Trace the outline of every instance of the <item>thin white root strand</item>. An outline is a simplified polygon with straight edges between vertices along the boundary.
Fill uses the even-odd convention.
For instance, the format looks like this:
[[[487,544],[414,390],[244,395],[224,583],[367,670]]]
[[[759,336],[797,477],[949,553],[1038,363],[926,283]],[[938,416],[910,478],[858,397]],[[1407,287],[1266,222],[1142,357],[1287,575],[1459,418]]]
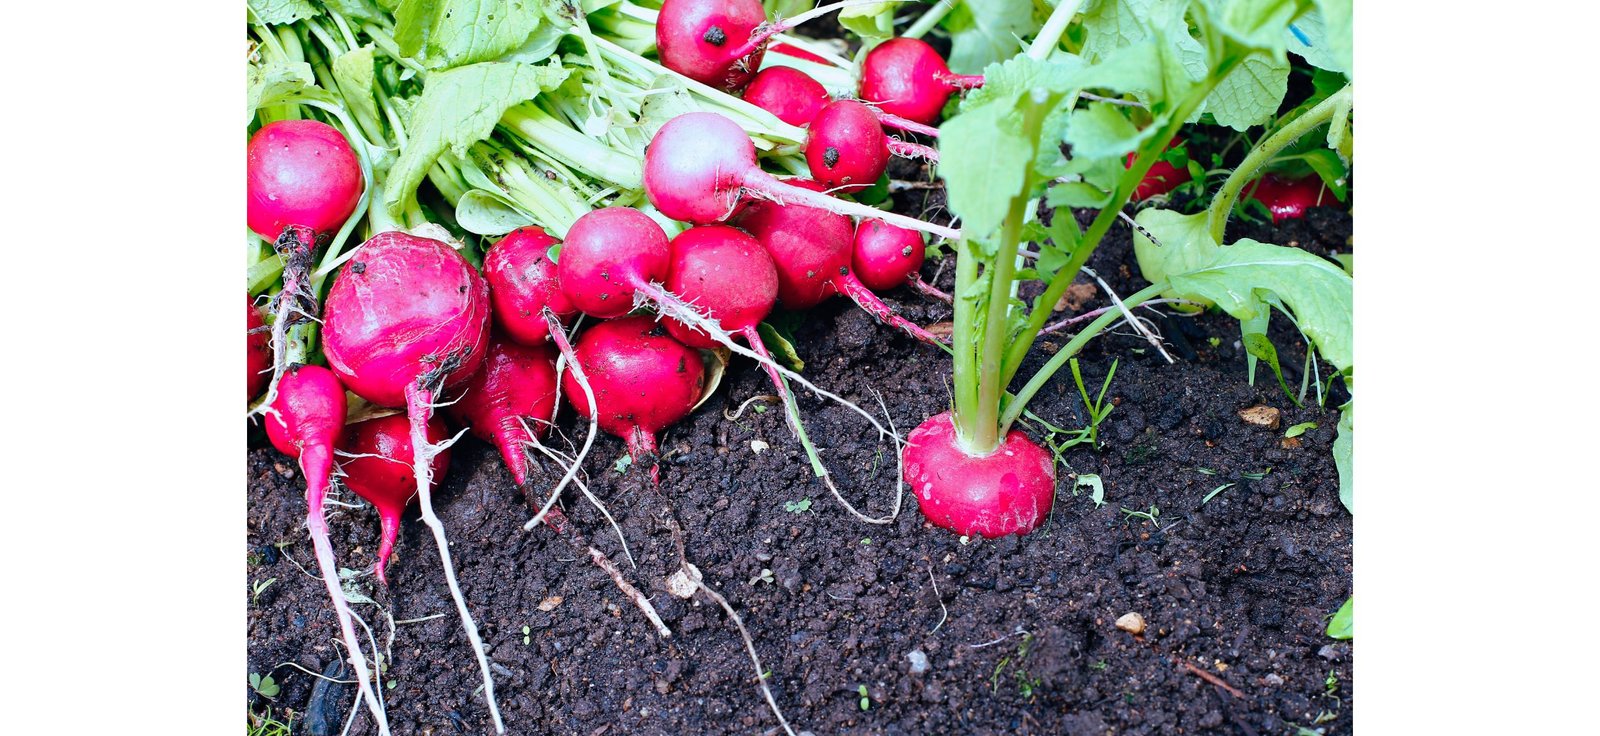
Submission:
[[[671,632],[647,597],[625,579],[620,570],[604,553],[590,545],[588,552],[593,563],[607,573],[618,588],[633,602],[656,629],[662,638],[670,638]]]
[[[1102,278],[1092,269],[1086,266],[1081,269],[1093,278],[1102,287],[1128,323],[1148,341],[1170,365],[1176,362],[1165,349],[1160,338],[1153,331],[1131,312],[1122,300]]]
[[[348,653],[348,658],[358,682],[358,695],[366,704],[383,736],[390,733],[385,710],[376,693],[366,659],[354,630],[353,615],[339,580],[334,556],[325,521],[318,518],[308,519],[316,558],[324,582],[332,601]],[[319,508],[312,510],[312,514],[320,515],[323,511]]]
[[[766,682],[767,673],[755,648],[753,640],[739,615],[722,595],[704,583],[703,577],[697,567],[685,561],[682,568],[667,579],[667,588],[677,597],[688,599],[698,592],[703,592],[718,604],[734,623],[742,638],[755,670],[758,684],[767,702],[786,734],[795,736],[795,732],[784,716]]]
[[[550,498],[537,514],[525,523],[523,531],[530,531],[538,525],[553,506],[564,488],[575,478],[592,446],[598,430],[598,410],[593,391],[559,320],[550,308],[546,306],[543,312],[551,331],[551,337],[556,343],[563,359],[563,365],[558,365],[557,381],[559,386],[562,369],[571,370],[574,378],[584,393],[589,411],[589,429],[582,447],[565,474],[552,492]]]
[[[633,568],[637,569],[637,565],[633,557],[619,524],[610,513],[605,504],[590,491],[580,471],[573,479],[574,484],[597,511],[602,514],[612,528],[618,539],[625,556]],[[539,442],[537,438],[533,438],[532,446],[548,457],[559,466],[565,468],[576,461],[572,458]]]

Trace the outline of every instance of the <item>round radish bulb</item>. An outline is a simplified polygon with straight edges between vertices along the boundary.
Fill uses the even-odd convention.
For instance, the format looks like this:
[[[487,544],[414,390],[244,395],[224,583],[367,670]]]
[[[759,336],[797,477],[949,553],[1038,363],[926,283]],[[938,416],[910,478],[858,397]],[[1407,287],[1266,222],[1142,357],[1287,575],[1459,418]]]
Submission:
[[[324,307],[323,347],[330,367],[353,393],[380,406],[406,406],[407,386],[426,376],[442,375],[444,388],[459,385],[478,367],[488,341],[489,299],[487,283],[462,256],[442,242],[398,232],[384,232],[363,243],[336,278]]]
[[[901,37],[888,40],[872,49],[863,60],[860,92],[862,100],[875,104],[885,112],[923,124],[933,124],[938,118],[950,96],[957,90],[982,86],[983,78],[979,76],[953,74],[936,50],[922,40]]]
[[[405,415],[392,415],[367,420],[350,425],[346,432],[345,451],[354,457],[346,458],[340,466],[345,476],[344,485],[374,506],[380,517],[381,537],[376,570],[379,581],[387,585],[386,568],[398,536],[401,515],[418,492],[412,462],[414,453],[408,419]],[[430,463],[432,483],[434,488],[449,466],[449,449],[435,454]],[[427,442],[436,444],[450,437],[443,424],[435,418],[427,423]]]
[[[257,396],[265,389],[270,378],[268,371],[272,369],[272,352],[269,339],[270,334],[266,329],[259,310],[254,306],[254,302],[247,293],[247,340],[248,400]]]
[[[1309,208],[1323,205],[1325,188],[1317,176],[1311,175],[1296,180],[1268,173],[1251,186],[1247,196],[1259,201],[1267,207],[1275,224],[1287,219],[1303,218]]]
[[[1162,160],[1156,160],[1136,188],[1132,198],[1138,201],[1165,194],[1192,179],[1187,167],[1180,168]],[[1131,167],[1136,157],[1135,153],[1129,153],[1124,167]],[[1175,139],[1168,147],[1168,149],[1185,144],[1182,140]]]
[[[875,291],[885,291],[904,285],[919,274],[925,259],[925,246],[921,233],[869,219],[861,222],[855,233],[852,260],[856,275],[864,285]]]
[[[830,188],[854,191],[867,188],[877,182],[886,170],[889,156],[889,141],[878,118],[865,104],[852,100],[839,100],[828,104],[814,116],[808,128],[805,156],[813,178]]]
[[[483,274],[489,286],[494,322],[513,340],[528,345],[544,344],[549,338],[549,326],[541,312],[548,305],[563,323],[569,323],[579,312],[561,288],[557,276],[557,264],[548,258],[549,249],[561,242],[536,225],[513,230],[488,250],[483,259]]]
[[[757,28],[767,21],[761,0],[665,0],[661,5],[656,28],[656,44],[662,65],[702,83],[727,91],[737,90],[745,86],[759,67],[765,46],[765,38],[756,34]]]
[[[355,210],[363,190],[363,179],[359,161],[345,137],[332,126],[313,120],[285,120],[266,124],[252,136],[247,146],[247,223],[250,229],[268,241],[275,241],[286,227],[300,225],[321,234],[337,231]]]
[[[646,316],[632,316],[601,322],[584,331],[574,351],[586,374],[600,415],[595,419],[601,429],[624,440],[630,455],[636,459],[656,452],[656,434],[685,417],[698,401],[704,388],[705,370],[700,354],[673,338],[653,319]],[[562,377],[563,394],[581,416],[589,417],[587,398],[569,371]]]
[[[665,288],[717,321],[728,333],[739,334],[754,329],[770,313],[778,293],[778,274],[771,258],[759,242],[749,235],[732,227],[714,225],[688,228],[671,240],[672,262]],[[670,334],[688,347],[708,349],[721,345],[703,332],[670,318],[663,321]]]
[[[314,365],[294,365],[283,374],[271,411],[266,415],[265,428],[269,439],[276,449],[293,459],[301,459],[304,448],[321,448],[326,455],[327,469],[331,470],[332,452],[341,440],[347,408],[345,389],[336,376],[326,368]],[[308,471],[308,483],[312,474]]]
[[[569,230],[557,266],[558,281],[572,304],[586,314],[600,319],[623,316],[633,309],[638,286],[664,280],[670,267],[670,249],[666,234],[656,222],[638,210],[624,207],[608,207],[589,212],[578,219]]]
[[[960,447],[950,411],[928,418],[908,436],[902,460],[905,480],[913,492],[925,517],[935,525],[966,536],[977,534],[989,538],[1031,532],[1048,517],[1055,495],[1055,474],[1052,456],[1019,430],[1011,430],[995,452],[979,457],[968,454]]]
[[[820,110],[830,102],[829,95],[823,86],[804,72],[788,67],[775,66],[761,70],[752,80],[743,95],[744,100],[772,113],[784,122],[801,127],[807,126]]]
[[[555,349],[548,344],[533,346],[523,345],[493,337],[481,367],[464,385],[461,398],[448,406],[447,412],[479,438],[496,445],[519,487],[527,482],[528,458],[525,449],[529,429],[540,437],[546,433],[553,418],[558,396],[556,373]]]

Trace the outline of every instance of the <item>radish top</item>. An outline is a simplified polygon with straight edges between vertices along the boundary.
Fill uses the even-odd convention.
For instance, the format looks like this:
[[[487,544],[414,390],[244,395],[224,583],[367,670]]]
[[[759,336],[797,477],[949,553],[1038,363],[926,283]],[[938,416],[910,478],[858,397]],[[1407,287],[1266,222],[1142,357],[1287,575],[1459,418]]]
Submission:
[[[652,317],[637,315],[602,322],[585,330],[574,350],[593,390],[599,415],[596,419],[601,429],[626,441],[632,454],[655,450],[655,435],[690,413],[704,389],[705,367],[699,352],[674,339]],[[588,416],[587,399],[570,371],[562,379],[562,391],[581,416]]]
[[[363,190],[363,180],[359,162],[349,143],[337,129],[315,120],[284,120],[266,124],[252,136],[247,146],[247,223],[250,229],[268,241],[275,241],[284,228],[294,225],[308,227],[320,234],[336,231],[355,210]]]
[[[671,239],[672,266],[665,284],[666,288],[717,321],[727,332],[735,333],[757,326],[770,312],[778,295],[778,275],[771,258],[761,244],[748,234],[729,226],[712,225],[689,228]],[[711,337],[676,320],[668,319],[663,322],[673,336],[690,347],[712,349],[720,344]]]
[[[856,276],[869,288],[875,291],[885,291],[904,285],[920,271],[925,259],[925,246],[921,233],[887,224],[875,219],[863,219],[857,228],[854,239],[852,262]]]
[[[730,215],[741,198],[748,173],[759,170],[754,145],[745,131],[735,122],[715,113],[686,113],[671,119],[658,130],[645,152],[644,183],[649,202],[670,219],[700,224],[719,223]]]
[[[624,315],[633,309],[635,286],[642,284],[662,281],[669,271],[670,251],[667,238],[660,225],[639,210],[623,207],[607,207],[584,214],[570,228],[557,265],[558,279],[564,292],[574,306],[591,316],[609,318]]]

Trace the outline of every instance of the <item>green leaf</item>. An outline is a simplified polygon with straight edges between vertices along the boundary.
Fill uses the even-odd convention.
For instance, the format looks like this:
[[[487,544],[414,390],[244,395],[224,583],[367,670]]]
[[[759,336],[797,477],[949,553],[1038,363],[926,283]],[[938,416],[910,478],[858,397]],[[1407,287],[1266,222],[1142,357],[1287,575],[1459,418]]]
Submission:
[[[1266,361],[1276,377],[1284,393],[1294,400],[1294,396],[1290,389],[1282,372],[1275,347],[1265,334],[1253,333],[1243,334],[1242,342],[1248,353],[1253,357]]]
[[[1353,426],[1352,422],[1353,401],[1341,406],[1341,416],[1337,426],[1337,434],[1332,451],[1339,477],[1340,500],[1349,512],[1353,513],[1353,490],[1352,463]]]
[[[249,64],[247,70],[247,120],[254,117],[259,108],[272,105],[275,101],[315,85],[314,73],[307,62],[274,62],[263,65]]]
[[[1114,51],[1145,44],[1148,48],[1136,56],[1116,62],[1127,66],[1136,58],[1147,64],[1154,60],[1153,79],[1169,78],[1172,88],[1162,92],[1159,84],[1152,82],[1116,88],[1131,92],[1138,91],[1140,99],[1150,103],[1155,96],[1160,102],[1174,101],[1181,96],[1183,82],[1194,82],[1204,78],[1208,68],[1205,49],[1188,31],[1183,12],[1189,0],[1100,0],[1090,4],[1079,17],[1086,35],[1080,54],[1087,60],[1094,62],[1110,61]]]
[[[894,3],[882,2],[846,7],[840,10],[837,16],[840,24],[869,43],[886,39],[894,34]]]
[[[1294,21],[1292,30],[1286,29],[1286,42],[1288,50],[1302,57],[1312,66],[1348,75],[1350,68],[1338,51],[1330,42],[1326,34],[1326,29],[1320,9],[1312,9]],[[1304,43],[1295,32],[1296,29],[1307,38]]]
[[[1326,635],[1334,639],[1347,640],[1353,638],[1353,597],[1346,600],[1331,618],[1326,629]]]
[[[1033,19],[1034,7],[1032,0],[964,0],[945,22],[953,29],[951,51],[948,61],[949,68],[956,73],[975,74],[992,64],[1015,56],[1022,48],[1021,39],[1039,28]]]
[[[1346,201],[1348,194],[1348,169],[1341,158],[1335,151],[1327,149],[1318,149],[1302,153],[1304,162],[1313,170],[1332,194],[1340,201]]]
[[[764,321],[758,325],[758,331],[762,340],[772,353],[776,361],[797,372],[804,371],[805,363],[799,356],[793,344],[773,325]]]
[[[961,112],[941,126],[941,157],[939,172],[946,182],[948,205],[961,216],[964,237],[981,239],[994,233],[1005,219],[1012,198],[1018,195],[1024,185],[1034,153],[1033,143],[1023,136],[1021,115],[1012,107],[997,102],[968,109],[964,104]]]
[[[548,65],[540,66],[511,62],[486,62],[430,75],[408,125],[411,138],[392,168],[385,189],[385,203],[390,212],[398,216],[436,159],[448,148],[462,156],[473,143],[488,137],[506,110],[560,84],[568,75],[556,59]]]
[[[1218,246],[1210,236],[1206,213],[1187,215],[1175,211],[1152,208],[1140,211],[1134,221],[1155,238],[1153,243],[1141,230],[1135,229],[1134,244],[1136,257],[1142,276],[1152,283],[1165,280],[1169,273],[1182,273],[1193,270],[1208,262],[1211,250]]]
[[[332,74],[355,120],[375,122],[381,120],[374,94],[375,85],[375,51],[373,46],[368,45],[340,55],[332,61]]]
[[[1249,48],[1265,52],[1274,59],[1283,59],[1287,44],[1285,31],[1298,10],[1298,0],[1201,0],[1194,7],[1205,12],[1213,28],[1235,41]]]
[[[493,59],[521,47],[538,26],[543,16],[541,3],[536,0],[404,0],[396,12],[394,34],[402,55],[416,58],[429,69],[446,69]]]
[[[1120,158],[1133,151],[1157,130],[1153,126],[1141,131],[1114,105],[1101,102],[1092,102],[1084,108],[1073,113],[1066,130],[1065,141],[1072,146],[1072,155],[1074,159],[1082,157],[1099,158],[1113,157]]]
[[[1293,425],[1287,429],[1284,436],[1287,438],[1293,438],[1301,436],[1305,432],[1318,426],[1317,422],[1312,421]]]
[[[1315,0],[1316,12],[1320,18],[1322,27],[1322,39],[1330,65],[1324,68],[1341,71],[1348,77],[1353,69],[1353,39],[1352,0]],[[1304,30],[1304,26],[1300,26],[1300,20],[1295,23]]]
[[[309,0],[248,0],[247,7],[261,23],[272,25],[286,24],[319,15],[322,11]]]
[[[456,206],[454,214],[457,222],[466,232],[486,236],[499,236],[521,227],[536,224],[532,217],[522,211],[507,199],[480,189],[474,189],[464,193]]]
[[[785,511],[797,514],[806,512],[811,509],[812,502],[809,498],[798,501],[791,501],[785,502],[784,507]]]
[[[1052,186],[1046,193],[1046,204],[1053,208],[1061,207],[1090,208],[1099,209],[1110,202],[1110,193],[1100,189],[1086,182],[1067,182]]]
[[[1276,58],[1264,53],[1256,53],[1245,58],[1242,63],[1221,80],[1194,115],[1187,122],[1196,122],[1202,113],[1210,113],[1217,124],[1227,126],[1242,131],[1271,120],[1280,106],[1286,93],[1290,66],[1286,58]]]
[[[1090,492],[1090,498],[1097,508],[1105,506],[1103,482],[1098,474],[1078,474],[1075,480],[1073,489],[1074,496],[1079,488],[1088,488]]]

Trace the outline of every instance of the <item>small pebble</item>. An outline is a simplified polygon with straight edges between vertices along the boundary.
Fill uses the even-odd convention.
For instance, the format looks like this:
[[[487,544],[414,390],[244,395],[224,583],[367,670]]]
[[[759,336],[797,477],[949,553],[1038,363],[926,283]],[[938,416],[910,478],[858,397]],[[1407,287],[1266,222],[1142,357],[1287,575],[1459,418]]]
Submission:
[[[1265,405],[1257,405],[1238,412],[1239,417],[1247,424],[1272,430],[1277,430],[1281,425],[1281,413],[1279,409]]]
[[[544,612],[548,612],[554,609],[562,603],[564,599],[562,596],[551,596],[542,600],[538,605],[538,609]]]
[[[1135,612],[1130,612],[1118,618],[1114,624],[1117,628],[1132,634],[1137,635],[1142,634],[1147,626],[1143,616]]]
[[[907,658],[910,663],[910,673],[914,675],[919,675],[929,671],[930,665],[926,654],[920,650],[913,650],[907,654]]]
[[[1267,684],[1273,686],[1282,686],[1285,682],[1282,677],[1275,673],[1270,673],[1263,679]]]
[[[1338,659],[1340,654],[1335,645],[1330,644],[1324,646],[1318,651],[1318,655],[1325,659],[1332,661]]]

